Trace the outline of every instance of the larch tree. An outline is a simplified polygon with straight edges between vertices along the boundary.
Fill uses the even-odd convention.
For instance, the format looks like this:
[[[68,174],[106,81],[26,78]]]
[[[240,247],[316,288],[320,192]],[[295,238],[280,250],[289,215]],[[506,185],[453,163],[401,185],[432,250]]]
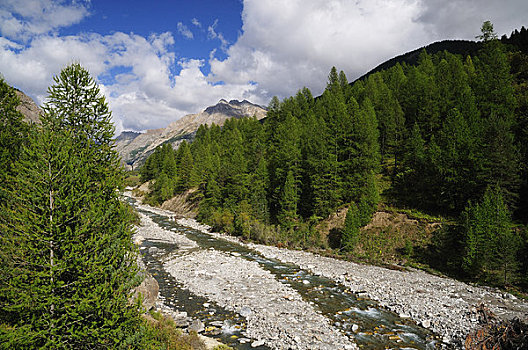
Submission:
[[[1,244],[3,248],[0,254],[0,306],[1,312],[0,342],[10,348],[86,349],[126,347],[133,338],[140,321],[135,307],[128,302],[129,291],[137,279],[136,257],[131,239],[132,229],[132,217],[128,208],[119,198],[118,188],[122,183],[122,174],[117,154],[113,148],[111,114],[95,82],[88,72],[78,64],[72,64],[63,70],[50,88],[41,128],[31,133],[28,143],[14,167],[14,175],[8,181],[9,200],[1,204],[0,211]]]

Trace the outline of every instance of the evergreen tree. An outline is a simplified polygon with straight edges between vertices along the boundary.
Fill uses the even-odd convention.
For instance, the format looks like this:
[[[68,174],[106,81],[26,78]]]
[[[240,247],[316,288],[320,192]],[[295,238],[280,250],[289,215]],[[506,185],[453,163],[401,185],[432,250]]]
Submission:
[[[177,191],[181,192],[192,187],[196,185],[198,177],[195,170],[193,157],[188,143],[185,141],[180,144],[180,146],[178,149],[178,155],[177,157],[179,162],[177,165],[177,183],[176,187]]]
[[[466,120],[456,108],[451,110],[447,117],[439,134],[438,143],[440,150],[440,154],[431,166],[435,169],[435,173],[440,174],[442,180],[435,192],[434,198],[436,205],[450,212],[460,213],[469,199],[477,199],[479,195],[478,180],[477,176],[478,172],[479,134],[475,134]]]
[[[413,202],[419,207],[423,207],[425,201],[424,197],[426,188],[427,180],[425,178],[427,163],[425,144],[419,125],[415,123],[403,145],[403,153],[402,160],[398,169],[395,181],[395,185],[401,198],[410,203]]]
[[[301,157],[300,138],[301,134],[298,120],[290,113],[286,113],[283,122],[281,122],[270,136],[270,142],[268,155],[269,159],[271,195],[270,202],[270,210],[272,217],[276,218],[282,208],[280,203],[283,193],[283,187],[286,182],[287,175],[291,170],[296,188],[300,173]]]
[[[341,238],[341,246],[344,250],[349,251],[353,251],[357,244],[360,232],[361,222],[359,210],[355,204],[351,204],[346,214],[344,227]]]
[[[403,138],[404,124],[404,117],[403,112],[398,102],[391,91],[385,83],[381,73],[375,73],[367,78],[366,91],[366,95],[373,104],[378,119],[379,129],[379,135],[380,152],[383,157],[387,153],[394,154],[396,148]]]
[[[280,206],[280,210],[278,218],[281,225],[283,227],[287,230],[293,229],[297,220],[297,209],[298,193],[295,179],[291,170],[287,174],[285,181],[284,186],[282,186],[282,191],[280,200],[279,204]]]
[[[485,42],[487,42],[491,40],[497,39],[497,35],[494,31],[494,27],[490,20],[483,22],[481,29],[481,34],[477,36],[475,37]]]
[[[265,158],[261,157],[255,170],[250,176],[250,202],[253,208],[256,217],[264,222],[269,222],[269,217],[268,200],[267,198],[269,190],[269,179],[267,162]]]
[[[301,207],[304,213],[305,217],[309,217],[313,214],[320,217],[326,217],[332,210],[336,208],[339,199],[337,190],[333,184],[334,158],[328,145],[329,134],[330,132],[325,122],[321,116],[317,116],[312,113],[308,115],[304,129],[303,146],[304,167],[303,184],[308,187],[303,189]]]
[[[112,150],[114,143],[113,139],[114,129],[109,109],[104,96],[102,96],[96,83],[87,70],[82,67],[76,62],[63,69],[58,76],[53,77],[55,84],[48,89],[48,102],[43,106],[46,121],[55,130],[71,130],[76,144],[80,147],[91,147],[99,150],[93,153],[93,161],[98,162],[101,166],[93,170],[104,170],[106,166],[113,166],[117,160],[118,154]],[[101,178],[105,177],[105,171],[93,175]]]
[[[13,88],[6,84],[4,80],[0,78],[0,202],[4,201],[3,184],[7,181],[7,177],[11,174],[12,165],[18,158],[28,130],[27,126],[23,121],[23,116],[16,108],[20,102]]]
[[[494,277],[499,278],[503,284],[507,284],[511,275],[517,269],[516,260],[516,255],[519,248],[519,236],[512,230],[510,214],[503,200],[500,189],[489,187],[486,192],[481,202],[475,205],[469,203],[462,215],[462,223],[465,233],[465,253],[463,261],[463,266],[466,272],[473,276]],[[494,276],[497,270],[501,271],[500,276]]]
[[[42,128],[32,134],[20,160],[14,167],[15,176],[8,179],[9,200],[0,206],[1,251],[0,256],[1,281],[0,286],[1,319],[0,342],[10,348],[86,349],[126,347],[140,323],[137,311],[128,301],[128,293],[136,277],[137,269],[131,236],[132,232],[130,211],[119,199],[116,189],[122,182],[122,175],[116,152],[112,148],[113,129],[106,104],[89,73],[77,64],[66,67],[50,89],[50,102],[46,105]]]
[[[373,107],[369,99],[365,99],[359,111],[352,116],[352,130],[348,140],[348,147],[343,147],[347,152],[347,158],[342,161],[343,170],[342,177],[344,185],[343,196],[343,201],[357,201],[361,196],[361,194],[367,183],[369,176],[379,170],[380,155],[379,150],[379,135],[376,115]]]

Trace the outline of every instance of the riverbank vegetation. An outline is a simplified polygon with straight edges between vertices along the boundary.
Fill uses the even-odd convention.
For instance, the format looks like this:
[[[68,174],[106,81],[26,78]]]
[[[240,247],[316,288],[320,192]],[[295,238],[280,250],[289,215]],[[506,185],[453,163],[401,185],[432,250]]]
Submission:
[[[222,126],[201,126],[191,144],[184,142],[176,151],[167,145],[159,147],[147,160],[140,172],[142,182],[151,181],[151,191],[146,200],[158,204],[190,188],[198,189],[195,196],[200,202],[199,219],[220,230],[254,240],[283,245],[326,248],[333,244],[343,254],[356,258],[373,242],[365,227],[377,210],[405,210],[422,222],[434,217],[442,217],[439,228],[420,243],[397,236],[401,255],[415,262],[468,279],[497,285],[526,287],[528,283],[527,239],[528,207],[528,58],[525,44],[526,30],[516,32],[505,45],[495,37],[489,22],[482,27],[481,48],[477,55],[464,57],[444,51],[433,55],[422,52],[416,65],[398,64],[350,84],[343,72],[332,69],[324,93],[315,99],[306,87],[293,96],[280,101],[276,97],[270,102],[267,118],[262,121],[250,118],[229,120]],[[323,228],[331,217],[340,214],[342,225],[332,231]],[[385,240],[383,232],[378,232],[378,240]]]

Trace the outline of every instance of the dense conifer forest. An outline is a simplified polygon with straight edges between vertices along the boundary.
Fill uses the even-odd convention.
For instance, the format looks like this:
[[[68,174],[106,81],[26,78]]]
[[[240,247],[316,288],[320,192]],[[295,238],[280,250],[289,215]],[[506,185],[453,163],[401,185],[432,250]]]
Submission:
[[[432,267],[464,277],[502,285],[526,285],[528,263],[525,252],[528,247],[525,226],[528,221],[528,56],[526,48],[526,30],[517,31],[500,42],[485,22],[477,54],[465,56],[442,51],[432,55],[422,50],[415,65],[397,63],[391,67],[349,84],[344,73],[332,67],[324,93],[315,99],[307,88],[281,101],[274,97],[270,103],[267,117],[262,122],[251,118],[228,120],[224,126],[201,126],[193,143],[184,143],[175,151],[168,145],[158,147],[140,171],[142,181],[152,180],[149,201],[159,203],[195,187],[194,200],[199,202],[199,219],[229,233],[265,242],[308,247],[328,247],[328,239],[318,234],[318,223],[339,209],[348,208],[345,223],[338,235],[338,250],[353,255],[361,236],[360,228],[368,223],[376,210],[387,206],[417,210],[443,217],[448,224],[435,233],[431,243],[418,259]]]

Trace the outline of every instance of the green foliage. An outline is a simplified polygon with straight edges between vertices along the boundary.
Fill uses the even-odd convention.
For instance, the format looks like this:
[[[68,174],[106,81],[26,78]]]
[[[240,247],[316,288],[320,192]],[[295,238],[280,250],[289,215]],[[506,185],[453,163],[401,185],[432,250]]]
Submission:
[[[492,22],[488,20],[482,24],[481,30],[481,34],[475,37],[485,42],[487,42],[494,39],[497,39],[497,35],[494,31],[494,28]]]
[[[500,188],[488,188],[481,202],[477,204],[470,203],[464,211],[461,217],[461,224],[464,228],[465,235],[464,240],[465,252],[463,262],[463,267],[468,274],[475,276],[481,276],[487,279],[492,278],[499,280],[504,286],[509,283],[517,269],[516,255],[520,245],[520,237],[512,228],[510,213],[504,203]]]
[[[360,232],[361,222],[361,216],[362,214],[359,209],[355,204],[351,204],[349,208],[346,215],[345,222],[341,238],[341,244],[342,248],[348,251],[352,251],[355,247],[358,241],[359,236]]]
[[[4,80],[0,77],[0,184],[5,183],[7,175],[12,174],[12,168],[13,164],[18,158],[21,152],[21,148],[24,143],[28,130],[28,126],[24,123],[22,114],[15,109],[20,102],[13,88],[6,84]],[[3,201],[4,196],[2,184],[0,187],[0,201]]]
[[[116,191],[122,185],[123,177],[117,154],[112,148],[113,127],[110,122],[110,113],[102,96],[88,72],[78,65],[74,64],[65,68],[50,89],[50,98],[44,109],[43,126],[30,132],[29,139],[4,186],[9,196],[0,206],[0,243],[2,247],[0,254],[0,322],[9,326],[0,330],[0,343],[9,348],[115,348],[126,344],[140,324],[136,307],[128,302],[128,292],[137,281],[136,257],[131,239],[133,218],[127,206],[121,202]]]
[[[284,185],[282,188],[282,192],[279,204],[280,206],[280,211],[278,219],[282,227],[283,227],[287,230],[290,230],[294,228],[297,217],[297,203],[298,199],[296,186],[292,171],[290,170],[287,175]]]
[[[495,39],[491,25],[483,25],[483,42],[475,46],[482,49],[476,55],[464,57],[446,52],[438,52],[432,55],[423,50],[414,65],[398,64],[350,84],[344,73],[332,67],[324,93],[316,99],[306,87],[284,101],[274,98],[270,101],[267,118],[259,122],[251,118],[231,119],[222,126],[201,126],[192,144],[181,147],[176,156],[176,173],[166,172],[167,178],[176,182],[176,191],[197,187],[202,197],[199,218],[229,232],[270,243],[326,246],[314,231],[317,226],[311,218],[326,219],[347,203],[354,203],[350,216],[357,218],[359,227],[368,223],[380,200],[379,186],[383,200],[407,210],[452,218],[458,217],[468,202],[478,203],[489,186],[500,188],[503,201],[515,214],[514,219],[526,221],[528,209],[528,146],[528,90],[526,86],[528,57],[514,46],[505,46]],[[388,231],[370,235],[362,231],[357,241],[350,225],[339,244],[355,247],[357,255],[381,257],[379,250],[389,246],[385,241],[401,237]],[[440,264],[451,270],[461,270],[462,259],[446,259],[440,247],[460,248],[461,232],[455,229],[442,231],[429,256],[447,260]],[[163,172],[158,151],[147,160],[142,172],[142,179],[155,179]],[[427,256],[420,251],[414,255]]]
[[[185,334],[177,327],[172,319],[158,312],[151,312],[142,323],[137,333],[140,336],[136,338],[127,346],[121,346],[120,348],[126,349],[130,348],[152,350],[205,350],[206,348],[204,343],[194,331],[189,334]]]

